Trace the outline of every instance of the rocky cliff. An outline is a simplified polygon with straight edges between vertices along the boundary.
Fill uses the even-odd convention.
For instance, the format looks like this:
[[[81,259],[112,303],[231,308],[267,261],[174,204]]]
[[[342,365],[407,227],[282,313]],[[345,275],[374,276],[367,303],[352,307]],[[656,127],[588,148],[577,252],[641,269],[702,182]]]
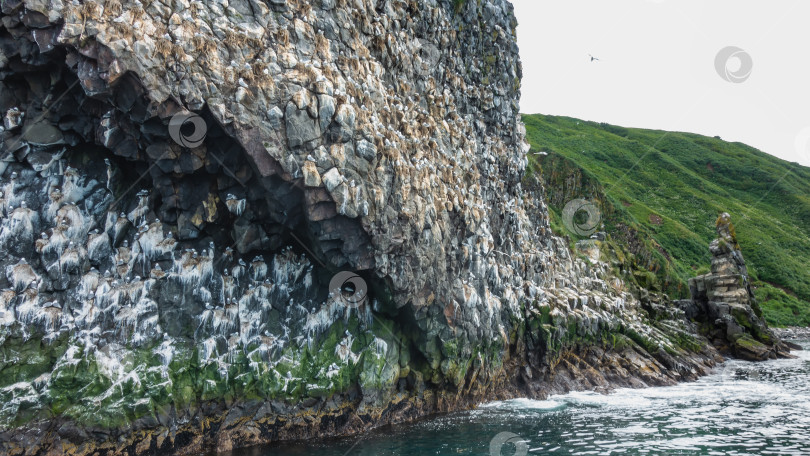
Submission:
[[[471,407],[484,400],[519,395],[535,397],[569,389],[666,384],[705,374],[719,357],[684,314],[662,297],[614,278],[595,241],[582,256],[550,233],[542,183],[523,179],[526,146],[517,106],[521,77],[511,5],[507,1],[365,0],[104,1],[4,0],[0,38],[0,108],[3,114],[0,210],[0,447],[7,454],[136,454],[225,450],[277,440],[348,434],[433,413]]]

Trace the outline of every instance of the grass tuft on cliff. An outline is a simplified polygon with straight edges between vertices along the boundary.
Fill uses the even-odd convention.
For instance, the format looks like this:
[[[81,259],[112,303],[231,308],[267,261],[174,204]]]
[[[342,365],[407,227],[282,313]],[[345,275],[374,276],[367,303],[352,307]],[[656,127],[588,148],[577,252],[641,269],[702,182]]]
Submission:
[[[810,326],[810,168],[776,158],[744,144],[688,133],[628,128],[565,117],[538,115],[523,115],[531,147],[527,178],[538,172],[546,183],[553,229],[574,239],[576,235],[567,231],[560,218],[564,205],[573,198],[595,199],[599,202],[605,231],[628,257],[627,261],[614,262],[618,271],[637,276],[644,270],[655,274],[645,280],[676,298],[688,297],[687,279],[707,271],[710,261],[708,243],[716,237],[714,222],[720,212],[726,211],[731,214],[758,298],[769,324],[779,326],[797,325]]]

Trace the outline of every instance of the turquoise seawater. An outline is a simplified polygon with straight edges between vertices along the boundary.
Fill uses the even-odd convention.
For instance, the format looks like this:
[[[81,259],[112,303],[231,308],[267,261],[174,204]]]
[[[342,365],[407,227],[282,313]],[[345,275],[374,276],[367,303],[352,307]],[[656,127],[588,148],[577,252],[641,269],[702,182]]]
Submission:
[[[715,374],[691,383],[643,389],[621,389],[607,395],[588,392],[579,392],[556,396],[541,401],[521,399],[486,404],[475,410],[426,419],[417,423],[385,428],[352,438],[309,443],[266,446],[238,452],[236,456],[272,456],[312,455],[335,456],[435,455],[555,455],[566,454],[589,455],[810,455],[810,351],[794,352],[800,358],[756,363],[733,360],[718,368]],[[809,351],[810,341],[798,341]]]

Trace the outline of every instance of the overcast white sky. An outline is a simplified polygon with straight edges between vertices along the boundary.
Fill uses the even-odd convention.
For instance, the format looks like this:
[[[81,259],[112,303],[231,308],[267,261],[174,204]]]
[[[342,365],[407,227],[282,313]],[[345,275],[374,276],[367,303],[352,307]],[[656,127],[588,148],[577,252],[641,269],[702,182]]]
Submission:
[[[563,115],[625,126],[693,132],[746,143],[775,156],[810,166],[810,0],[705,1],[699,0],[512,0],[519,25],[517,30],[523,68],[521,112]],[[719,51],[728,46],[736,46],[752,57],[751,75],[742,83],[724,81],[715,68],[715,59]],[[733,56],[726,66],[733,74],[745,63]],[[589,53],[601,60],[591,63]]]

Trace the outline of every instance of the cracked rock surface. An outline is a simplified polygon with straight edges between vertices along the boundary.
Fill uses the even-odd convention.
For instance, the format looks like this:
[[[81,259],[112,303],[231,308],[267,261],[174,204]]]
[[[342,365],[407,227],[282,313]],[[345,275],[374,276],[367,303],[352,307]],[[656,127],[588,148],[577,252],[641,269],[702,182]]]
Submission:
[[[703,376],[720,357],[683,314],[662,297],[626,285],[600,260],[598,240],[576,253],[550,230],[542,183],[524,177],[527,146],[517,110],[521,77],[512,7],[506,0],[452,2],[448,0],[196,0],[103,1],[9,0],[2,3],[0,19],[0,112],[3,116],[0,173],[0,449],[9,454],[196,454],[288,439],[350,434],[435,413],[472,407],[485,400],[519,396],[539,397],[573,389],[667,384]],[[337,271],[353,271],[368,287],[368,295],[352,302],[358,289],[331,290]]]

